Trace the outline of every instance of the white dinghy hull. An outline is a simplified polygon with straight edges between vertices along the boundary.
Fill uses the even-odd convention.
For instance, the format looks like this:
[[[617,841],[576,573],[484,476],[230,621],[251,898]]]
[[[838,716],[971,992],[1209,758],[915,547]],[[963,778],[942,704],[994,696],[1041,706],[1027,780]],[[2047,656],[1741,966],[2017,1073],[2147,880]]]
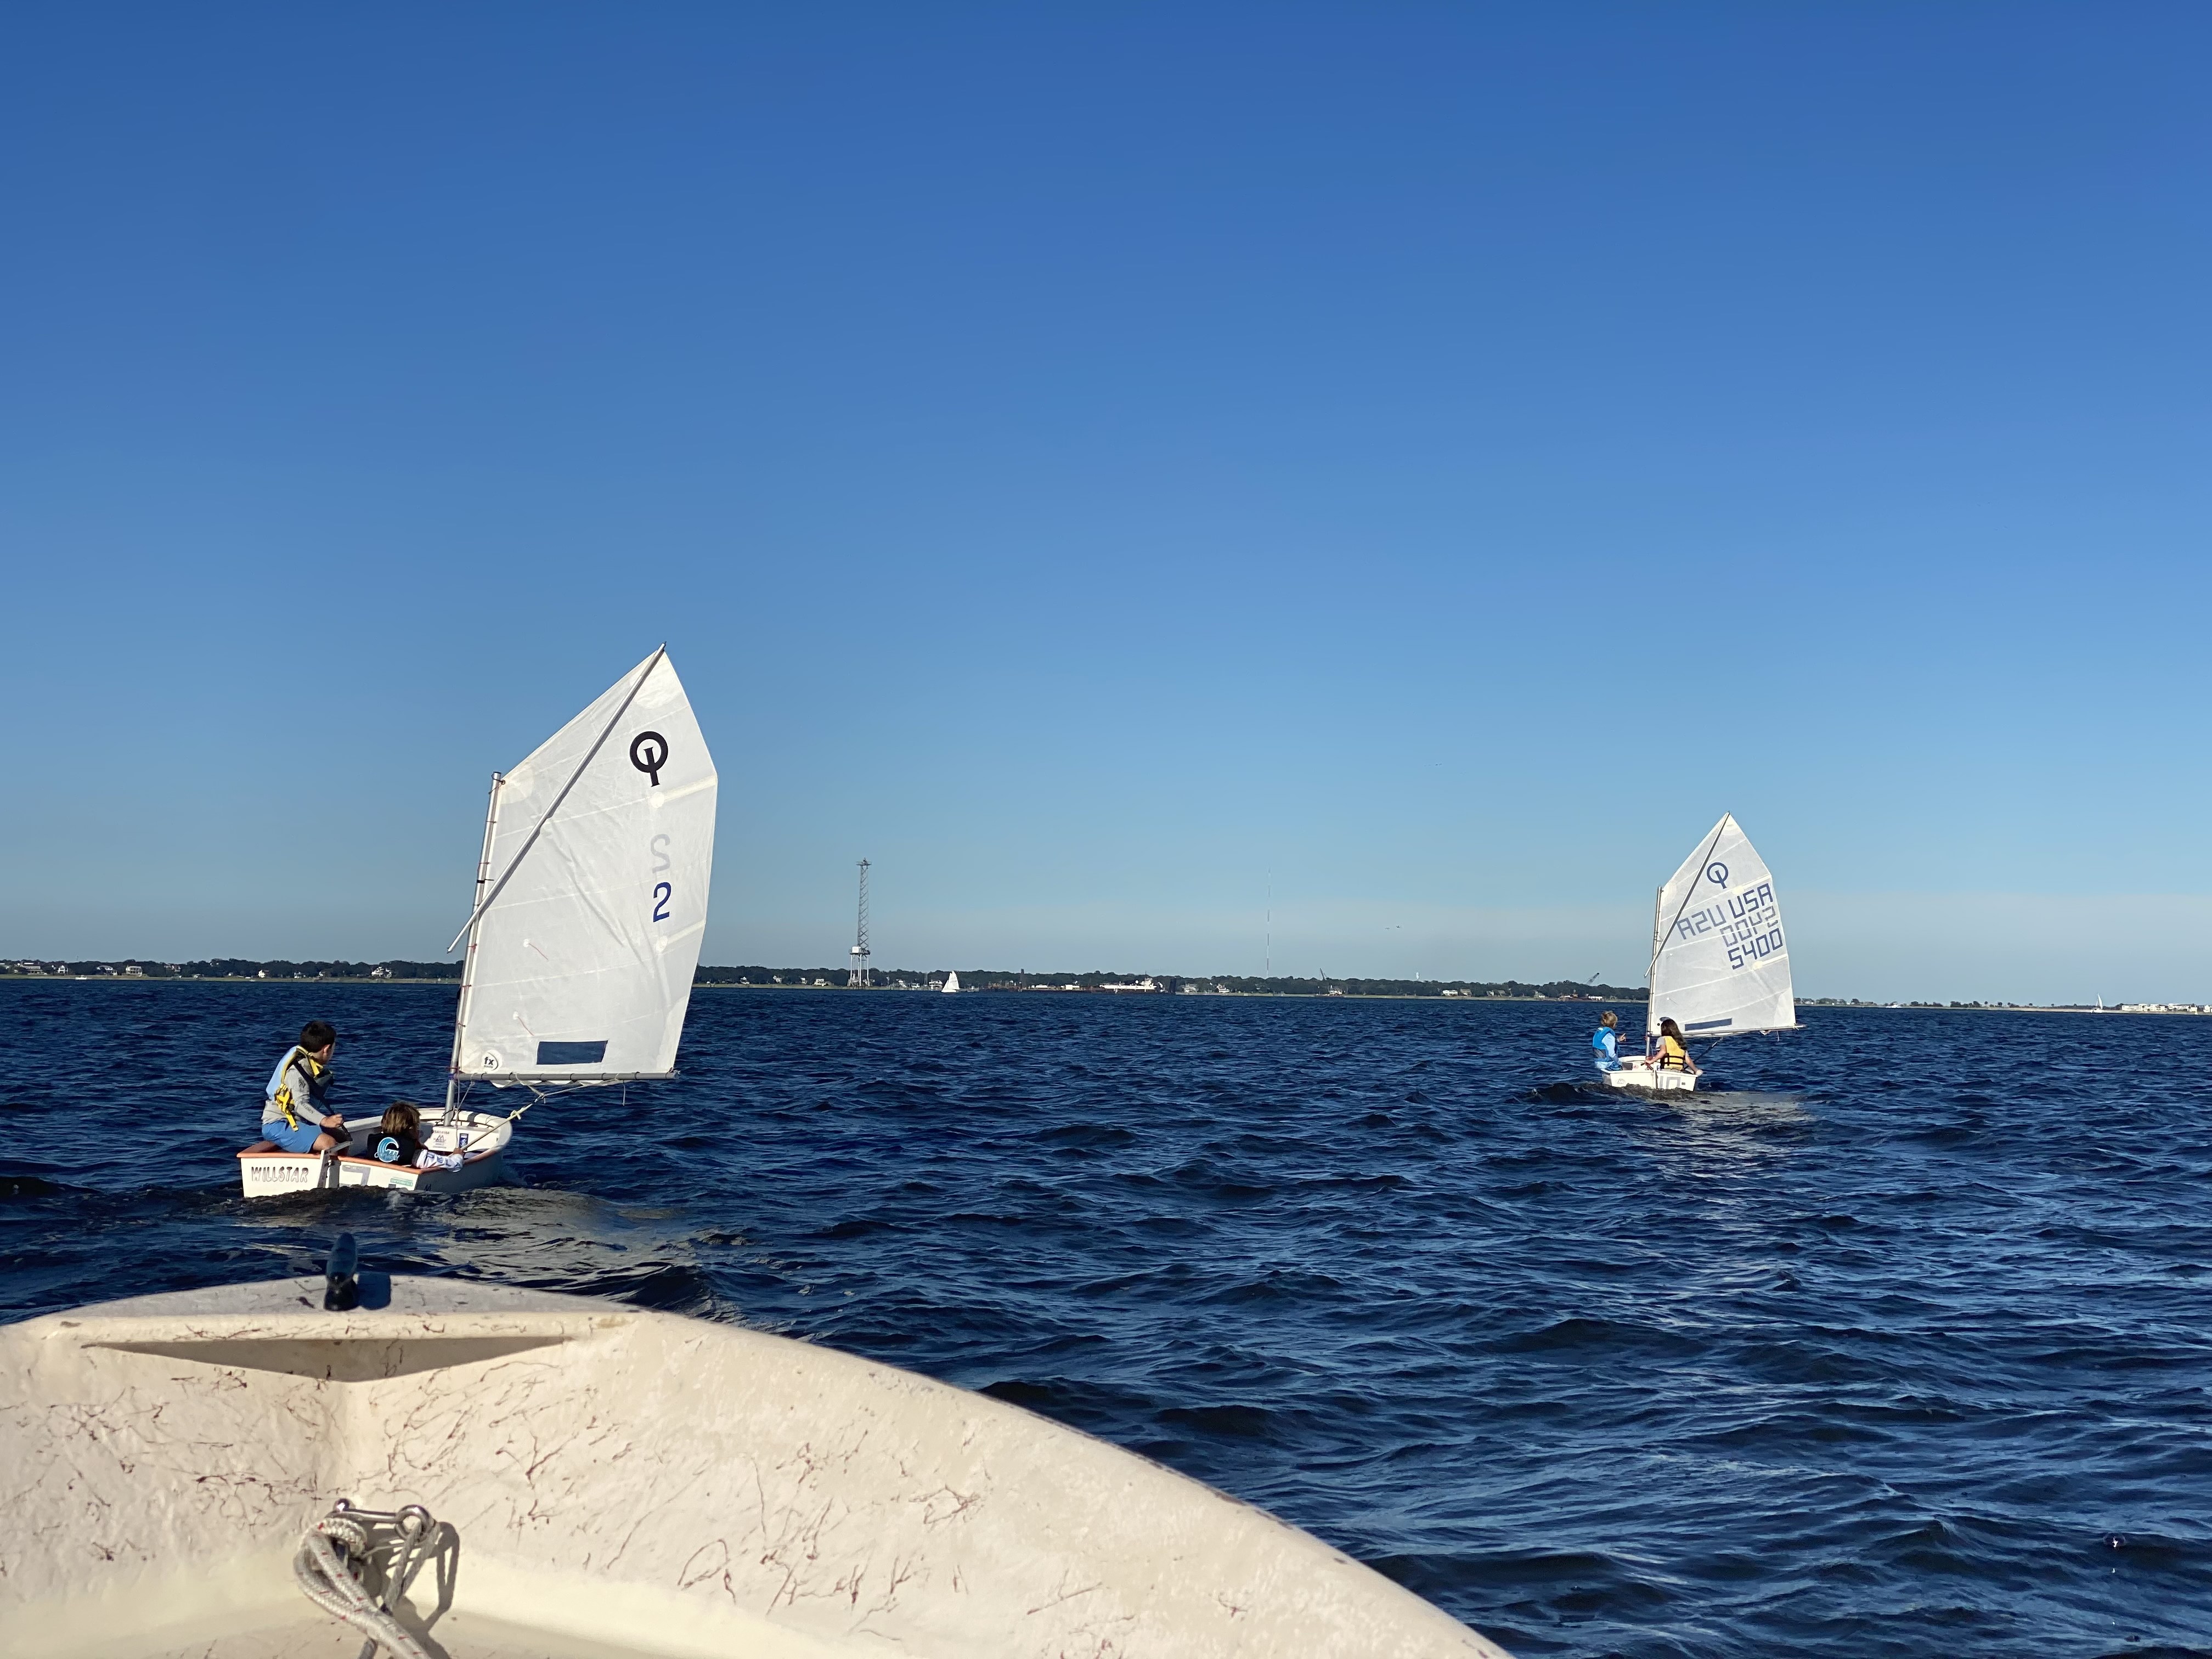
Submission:
[[[1614,1071],[1603,1074],[1607,1084],[1615,1088],[1635,1089],[1660,1092],[1694,1091],[1698,1073],[1675,1070],[1657,1068],[1641,1060],[1626,1060]]]
[[[109,1303],[0,1329],[0,1467],[10,1471],[6,1573],[0,1575],[0,1649],[15,1659],[177,1655],[234,1659],[358,1653],[362,1635],[306,1599],[294,1577],[304,1531],[345,1499],[358,1511],[426,1508],[434,1541],[395,1607],[404,1635],[451,1659],[640,1655],[808,1659],[896,1652],[921,1659],[1104,1655],[1505,1659],[1500,1648],[1316,1540],[1158,1466],[999,1401],[811,1345],[616,1304],[444,1279],[395,1278],[380,1308],[326,1313],[319,1278]]]
[[[238,1153],[243,1194],[249,1198],[327,1188],[367,1187],[431,1193],[456,1193],[511,1181],[503,1156],[512,1137],[513,1125],[504,1115],[460,1109],[451,1124],[441,1109],[425,1120],[422,1131],[426,1145],[434,1152],[450,1152],[456,1149],[458,1134],[467,1135],[467,1160],[458,1169],[420,1169],[379,1162],[370,1154],[381,1121],[378,1118],[348,1120],[349,1140],[347,1151],[325,1154],[284,1152],[263,1143]]]

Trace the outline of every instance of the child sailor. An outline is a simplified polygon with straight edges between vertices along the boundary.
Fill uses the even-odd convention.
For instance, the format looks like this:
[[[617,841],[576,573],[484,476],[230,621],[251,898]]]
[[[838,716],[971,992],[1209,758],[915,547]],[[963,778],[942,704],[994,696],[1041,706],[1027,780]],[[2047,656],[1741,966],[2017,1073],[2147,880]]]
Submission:
[[[346,1144],[343,1116],[329,1109],[330,1066],[337,1035],[331,1025],[319,1019],[309,1021],[302,1029],[298,1042],[280,1060],[266,1086],[261,1127],[264,1137],[284,1152],[319,1152]]]
[[[1607,1010],[1601,1015],[1601,1022],[1591,1040],[1596,1069],[1602,1074],[1616,1071],[1620,1065],[1617,1046],[1618,1018],[1613,1011]]]
[[[468,1135],[461,1133],[456,1152],[442,1154],[428,1149],[421,1139],[420,1108],[411,1102],[396,1101],[383,1115],[378,1130],[370,1138],[365,1156],[382,1163],[422,1169],[459,1169],[464,1163]]]
[[[1656,1069],[1697,1074],[1700,1069],[1691,1061],[1687,1054],[1683,1030],[1675,1019],[1668,1017],[1662,1018],[1656,1054],[1652,1062]]]

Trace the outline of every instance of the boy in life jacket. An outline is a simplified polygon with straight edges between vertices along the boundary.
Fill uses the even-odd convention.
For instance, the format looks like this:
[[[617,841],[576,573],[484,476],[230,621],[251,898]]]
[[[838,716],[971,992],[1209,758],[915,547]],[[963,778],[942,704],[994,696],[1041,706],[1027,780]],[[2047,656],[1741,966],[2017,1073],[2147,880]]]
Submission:
[[[1596,1068],[1602,1074],[1618,1070],[1620,1063],[1617,1045],[1618,1017],[1613,1011],[1607,1010],[1601,1014],[1600,1025],[1591,1039]]]
[[[464,1150],[443,1155],[423,1146],[420,1136],[420,1109],[412,1102],[397,1101],[385,1111],[378,1130],[370,1136],[363,1156],[381,1163],[419,1169],[458,1169],[465,1160]]]
[[[303,1027],[299,1040],[279,1061],[265,1089],[261,1127],[264,1137],[285,1152],[319,1152],[347,1144],[344,1119],[329,1109],[330,1066],[337,1036],[333,1028],[323,1020],[311,1020]]]

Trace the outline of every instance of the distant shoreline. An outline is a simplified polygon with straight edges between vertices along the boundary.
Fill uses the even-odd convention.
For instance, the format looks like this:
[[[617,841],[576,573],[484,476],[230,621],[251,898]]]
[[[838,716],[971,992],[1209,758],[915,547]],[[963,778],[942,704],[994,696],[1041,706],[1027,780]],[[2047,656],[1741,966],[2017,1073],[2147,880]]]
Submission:
[[[1166,991],[1102,993],[1087,987],[1070,990],[1055,984],[1020,988],[989,987],[962,991],[961,995],[1104,995],[1181,1000],[1188,995],[1213,1000],[1419,1001],[1472,1006],[1505,1003],[1593,1007],[1649,1006],[1644,996],[1590,997],[1494,994],[1445,996],[1439,994],[1350,992]],[[255,977],[0,973],[0,984],[227,985],[272,988],[425,986],[460,988],[458,978],[366,977],[266,978]],[[1903,1003],[1800,999],[1799,1008],[1832,1008],[1869,1012],[1907,1012],[1957,1013],[2125,1015],[2135,1017],[2208,1017],[2212,1007],[2188,1006],[2130,1006]],[[872,994],[942,994],[926,987],[762,984],[722,981],[698,981],[693,991],[844,994],[859,988]]]
[[[1645,998],[1555,998],[1507,995],[1454,996],[1434,994],[1335,992],[1141,992],[1102,993],[1085,988],[1070,991],[1056,984],[1031,987],[981,987],[962,990],[960,995],[1097,995],[1173,1000],[1198,996],[1218,1000],[1409,1000],[1460,1003],[1540,1002],[1589,1006],[1641,1005]],[[461,981],[452,978],[355,977],[272,978],[222,976],[0,974],[0,984],[223,985],[266,988],[441,986],[459,990]],[[741,981],[695,981],[693,991],[844,994],[858,989],[872,994],[944,994],[927,987],[751,984]]]
[[[0,974],[0,983],[94,983],[127,985],[171,985],[198,984],[246,985],[270,987],[327,985],[384,986],[388,985],[446,985],[458,989],[461,982],[458,978],[347,977],[268,978],[239,975],[40,975],[16,973]]]

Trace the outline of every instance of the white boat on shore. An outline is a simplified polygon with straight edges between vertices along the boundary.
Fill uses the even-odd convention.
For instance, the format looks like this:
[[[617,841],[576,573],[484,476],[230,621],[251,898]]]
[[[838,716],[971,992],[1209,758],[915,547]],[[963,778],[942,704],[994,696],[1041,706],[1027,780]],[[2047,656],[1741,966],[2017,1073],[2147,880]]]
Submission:
[[[1698,1072],[1663,1067],[1654,1063],[1662,1018],[1674,1018],[1686,1042],[1797,1029],[1787,944],[1771,874],[1731,815],[1727,814],[1661,888],[1656,897],[1647,1010],[1647,1052],[1602,1074],[1611,1086],[1673,1093],[1695,1091]]]
[[[239,1153],[242,1191],[249,1197],[354,1185],[453,1193],[507,1179],[504,1159],[522,1114],[555,1091],[672,1077],[706,923],[719,777],[682,685],[663,646],[507,773],[493,775],[471,914],[449,951],[467,942],[444,1106],[423,1112],[421,1138],[429,1152],[464,1157],[459,1168],[436,1170],[382,1163],[370,1155],[379,1117],[348,1118],[348,1143],[326,1153],[285,1152],[264,1140]],[[469,1103],[475,1085],[526,1090],[530,1100],[510,1112]]]
[[[129,1299],[0,1328],[0,1455],[11,1503],[0,1559],[0,1650],[14,1659],[349,1659],[381,1649],[400,1659],[820,1659],[896,1653],[917,1659],[1507,1659],[1498,1646],[1320,1541],[1175,1473],[1005,1403],[814,1345],[622,1304],[455,1279],[359,1276],[357,1307],[312,1277]]]

